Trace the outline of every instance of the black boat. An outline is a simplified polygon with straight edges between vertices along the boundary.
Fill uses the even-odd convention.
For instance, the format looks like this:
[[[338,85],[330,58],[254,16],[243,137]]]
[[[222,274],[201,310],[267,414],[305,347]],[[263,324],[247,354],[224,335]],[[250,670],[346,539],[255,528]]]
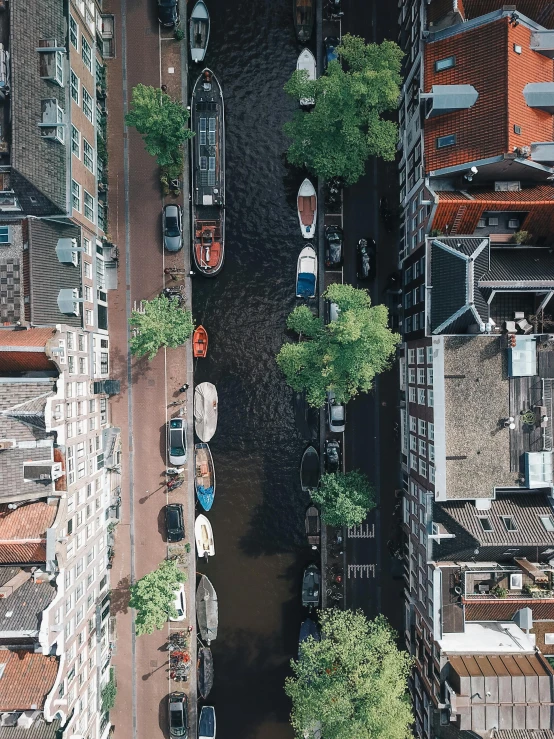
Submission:
[[[320,515],[318,510],[314,505],[310,505],[306,511],[305,520],[305,528],[308,542],[312,549],[316,550],[319,548],[321,527],[320,520]]]
[[[305,451],[302,458],[300,475],[302,490],[305,492],[315,489],[319,485],[320,471],[319,454],[313,446],[309,446]]]
[[[222,91],[218,81],[212,71],[205,68],[193,87],[191,106],[191,123],[195,136],[191,139],[192,159],[192,252],[195,265],[201,274],[214,277],[221,269],[224,261],[225,191],[225,156],[224,105]]]
[[[321,641],[320,631],[318,626],[312,619],[308,617],[302,622],[299,634],[299,646],[311,636],[315,641]]]
[[[207,698],[213,686],[214,675],[213,658],[211,649],[207,647],[203,647],[199,649],[198,655],[199,659],[198,664],[198,691],[203,699]]]
[[[296,35],[299,41],[306,42],[311,38],[314,23],[315,7],[315,0],[293,0],[293,5],[294,23]]]
[[[320,571],[317,565],[312,562],[304,571],[302,586],[302,605],[311,609],[318,606],[320,602],[320,592],[321,576]]]

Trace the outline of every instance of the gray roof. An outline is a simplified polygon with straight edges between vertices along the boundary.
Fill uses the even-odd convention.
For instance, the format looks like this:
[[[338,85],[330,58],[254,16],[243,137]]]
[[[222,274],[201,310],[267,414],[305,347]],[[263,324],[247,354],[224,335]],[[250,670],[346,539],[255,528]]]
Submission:
[[[30,250],[31,310],[31,320],[34,325],[55,325],[60,323],[79,327],[83,325],[82,308],[79,316],[62,313],[58,306],[58,297],[61,289],[77,288],[81,297],[81,267],[79,262],[78,266],[60,262],[56,252],[57,241],[62,238],[72,238],[77,240],[78,247],[80,247],[80,230],[78,226],[41,220],[30,220],[29,225]]]
[[[1,730],[2,739],[57,739],[61,726],[61,721],[57,718],[50,722],[45,722],[42,712],[34,711],[30,711],[26,714],[38,714],[29,728],[15,725],[14,726],[4,725]],[[22,715],[19,712],[12,714],[14,717]]]
[[[490,248],[490,269],[479,277],[479,285],[483,287],[491,287],[497,289],[554,289],[554,254],[550,248],[530,247],[512,247]]]
[[[0,637],[8,637],[11,633],[33,637],[38,636],[41,620],[41,614],[53,600],[56,594],[56,587],[49,582],[35,583],[32,577],[7,597],[0,599]],[[4,585],[22,570],[18,567],[0,567],[0,586]]]
[[[65,145],[41,137],[38,125],[42,118],[41,100],[55,98],[65,113],[65,121],[69,120],[69,92],[67,55],[64,56],[64,89],[53,82],[41,79],[39,72],[39,54],[36,50],[41,39],[55,39],[58,46],[67,48],[67,31],[64,13],[65,4],[58,2],[43,2],[33,3],[31,13],[27,2],[12,2],[10,6],[10,53],[12,134],[11,161],[15,176],[11,181],[25,212],[37,215],[66,213],[69,145],[70,138],[69,125],[65,130]],[[34,205],[28,198],[32,195],[38,200]]]

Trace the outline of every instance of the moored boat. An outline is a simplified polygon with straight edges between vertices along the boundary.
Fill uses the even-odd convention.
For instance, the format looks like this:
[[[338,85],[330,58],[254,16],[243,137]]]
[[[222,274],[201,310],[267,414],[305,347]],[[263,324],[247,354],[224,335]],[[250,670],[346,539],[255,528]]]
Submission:
[[[197,516],[195,523],[195,537],[198,556],[200,558],[207,558],[215,555],[215,549],[212,526],[207,517],[202,514]]]
[[[202,574],[196,593],[196,609],[198,625],[201,637],[208,645],[217,638],[218,620],[218,604],[216,591],[208,578]]]
[[[299,646],[311,636],[315,641],[321,641],[320,631],[318,626],[312,619],[308,617],[302,623],[300,628],[299,637]]]
[[[202,507],[205,511],[209,511],[213,504],[215,493],[215,470],[210,449],[207,443],[197,443],[195,446],[195,488],[198,499]]]
[[[309,446],[304,452],[301,462],[301,469],[300,474],[302,490],[305,492],[315,489],[319,485],[320,470],[319,454],[313,446]]]
[[[201,647],[198,651],[198,674],[197,681],[199,694],[203,699],[207,698],[213,686],[214,675],[213,658],[211,650],[209,647]]]
[[[298,192],[297,201],[297,210],[301,231],[304,238],[313,238],[315,234],[315,229],[317,217],[317,198],[315,189],[310,180],[306,178],[301,184]]]
[[[215,739],[216,735],[216,724],[215,709],[211,706],[203,706],[200,713],[198,732],[198,739]]]
[[[298,40],[305,42],[309,41],[312,33],[314,22],[314,18],[315,4],[314,0],[293,0],[293,9],[295,30]]]
[[[196,386],[194,394],[194,412],[195,430],[199,439],[204,442],[209,442],[215,433],[217,427],[218,413],[218,397],[216,388],[212,383],[204,382]]]
[[[321,524],[319,510],[314,505],[310,505],[306,511],[305,520],[305,529],[309,545],[310,545],[312,549],[317,550],[320,544]]]
[[[207,49],[210,32],[210,19],[208,10],[203,0],[198,0],[194,6],[190,17],[189,32],[191,58],[193,62],[200,62],[204,59]]]
[[[191,105],[191,126],[196,135],[191,139],[192,155],[192,249],[195,266],[204,276],[215,276],[221,269],[224,261],[225,179],[224,105],[222,91],[218,81],[212,71],[206,68],[198,78],[193,89]]]
[[[193,334],[193,356],[196,358],[205,358],[207,354],[208,346],[208,335],[206,329],[200,325],[195,330]]]
[[[311,298],[315,297],[317,278],[317,257],[315,251],[311,246],[306,246],[300,253],[297,264],[296,295],[299,298]]]
[[[306,71],[308,74],[308,80],[312,81],[316,79],[316,60],[313,54],[309,49],[305,48],[300,54],[297,61],[297,71]],[[300,98],[300,104],[303,108],[315,105],[315,98]]]
[[[320,601],[320,586],[321,578],[320,571],[317,565],[313,563],[306,567],[303,577],[302,588],[302,605],[311,609],[318,606]]]

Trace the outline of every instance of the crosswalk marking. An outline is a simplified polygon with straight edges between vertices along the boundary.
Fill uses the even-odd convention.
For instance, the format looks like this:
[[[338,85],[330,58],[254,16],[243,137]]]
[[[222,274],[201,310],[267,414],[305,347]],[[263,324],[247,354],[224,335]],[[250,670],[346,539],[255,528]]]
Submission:
[[[348,538],[375,538],[375,525],[366,523],[349,527],[347,533]]]
[[[348,564],[348,578],[351,579],[351,578],[355,579],[359,578],[361,579],[365,578],[369,579],[371,577],[375,578],[375,564],[353,564],[355,565]]]

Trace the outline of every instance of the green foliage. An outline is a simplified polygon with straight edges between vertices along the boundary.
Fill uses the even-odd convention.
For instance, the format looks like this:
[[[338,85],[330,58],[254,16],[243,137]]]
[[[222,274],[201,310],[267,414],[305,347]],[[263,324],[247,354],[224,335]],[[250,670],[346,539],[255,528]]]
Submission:
[[[180,308],[178,297],[170,299],[162,295],[150,301],[143,301],[144,312],[132,311],[129,324],[135,331],[130,340],[131,354],[140,357],[147,354],[150,360],[154,358],[158,351],[163,346],[174,348],[183,344],[189,339],[194,329],[191,312]]]
[[[360,524],[365,518],[369,510],[375,507],[374,493],[366,476],[357,470],[344,473],[340,472],[322,475],[319,488],[312,491],[311,496],[314,502],[320,505],[322,510],[322,520],[327,524],[333,526],[349,526]]]
[[[319,643],[310,637],[300,647],[299,659],[291,662],[293,676],[286,679],[285,691],[292,701],[291,723],[298,739],[303,739],[317,728],[325,739],[409,739],[412,735],[410,727],[413,721],[407,685],[411,662],[408,654],[398,649],[395,643],[396,635],[382,615],[370,623],[361,612],[328,609],[321,612],[322,638]]]
[[[125,125],[134,127],[142,135],[147,152],[156,158],[160,166],[169,166],[178,161],[182,161],[184,141],[192,137],[193,133],[188,127],[189,111],[178,101],[173,99],[160,89],[140,84],[133,88],[130,112],[125,115]]]
[[[180,583],[186,581],[186,575],[178,569],[175,560],[165,560],[159,565],[158,569],[146,575],[130,587],[131,594],[129,603],[130,607],[136,610],[135,628],[137,636],[144,634],[151,634],[154,630],[163,628],[169,617],[177,616],[173,603],[175,599],[175,593]]]
[[[108,681],[101,691],[101,702],[102,712],[109,712],[115,705],[117,691],[117,687],[115,677],[115,671],[112,666],[110,669],[110,677]]]
[[[366,44],[361,37],[345,34],[337,51],[345,64],[344,70],[338,60],[330,62],[326,74],[310,82],[306,71],[295,71],[284,87],[286,93],[297,100],[304,98],[313,98],[316,104],[311,111],[296,111],[292,120],[285,124],[284,132],[293,140],[286,155],[290,163],[299,167],[307,167],[310,171],[326,180],[341,176],[347,185],[355,183],[364,173],[366,160],[371,156],[379,156],[387,161],[393,161],[396,153],[397,125],[381,117],[386,111],[396,109],[400,93],[402,51],[393,41],[385,41],[381,44]]]
[[[180,41],[184,40],[185,34],[182,28],[177,27],[174,32],[174,36],[175,40]]]
[[[388,368],[400,338],[388,329],[388,310],[384,305],[373,306],[366,290],[357,289],[349,285],[333,284],[325,292],[323,297],[337,304],[340,309],[339,319],[325,326],[321,318],[314,317],[306,306],[299,306],[288,317],[286,326],[308,340],[294,343],[285,343],[281,348],[276,359],[290,386],[297,392],[305,390],[308,403],[314,407],[320,407],[325,403],[326,391],[334,390],[337,402],[346,402],[359,392],[369,392],[375,376]]]

